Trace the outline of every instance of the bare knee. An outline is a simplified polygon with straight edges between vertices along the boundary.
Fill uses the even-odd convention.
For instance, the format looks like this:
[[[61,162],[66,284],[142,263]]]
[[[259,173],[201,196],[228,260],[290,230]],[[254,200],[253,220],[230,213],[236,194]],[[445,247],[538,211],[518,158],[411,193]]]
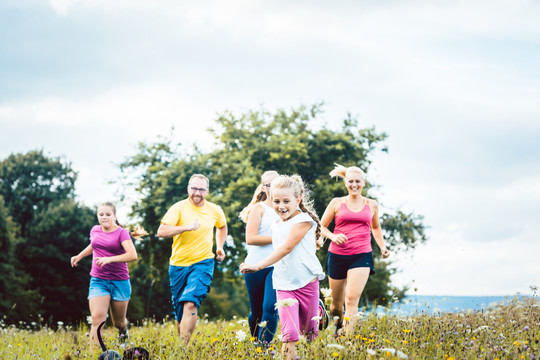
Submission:
[[[186,314],[190,316],[196,315],[197,311],[197,309],[196,305],[192,302],[185,302],[183,305],[183,311],[185,316]]]
[[[92,313],[91,316],[92,322],[92,326],[96,327],[100,325],[102,322],[106,321],[107,313],[105,312],[98,312],[96,313]]]
[[[114,319],[113,317],[113,324],[117,329],[122,330],[126,328],[127,326],[127,320],[124,316],[122,319]]]

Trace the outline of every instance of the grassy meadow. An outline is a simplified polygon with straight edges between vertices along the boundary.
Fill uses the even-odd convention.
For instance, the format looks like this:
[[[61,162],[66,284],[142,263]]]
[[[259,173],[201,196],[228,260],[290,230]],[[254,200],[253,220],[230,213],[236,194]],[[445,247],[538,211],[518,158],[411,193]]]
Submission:
[[[310,343],[301,340],[298,347],[300,359],[520,359],[540,359],[540,304],[534,297],[521,301],[513,301],[506,305],[496,305],[483,312],[453,313],[441,314],[436,316],[420,314],[404,317],[393,315],[391,311],[377,314],[369,313],[360,321],[354,334],[335,338],[333,325],[321,332],[314,342]],[[143,347],[149,350],[152,359],[279,359],[281,344],[277,337],[268,349],[260,347],[249,334],[249,328],[245,319],[210,321],[201,316],[189,347],[182,348],[173,321],[156,322],[149,320],[130,328],[130,345]],[[61,324],[54,330],[34,324],[7,325],[1,321],[0,359],[98,359],[99,349],[90,351],[88,347],[88,324],[82,324],[76,329]],[[116,340],[117,331],[111,327],[104,330],[104,338],[109,348],[123,352]]]

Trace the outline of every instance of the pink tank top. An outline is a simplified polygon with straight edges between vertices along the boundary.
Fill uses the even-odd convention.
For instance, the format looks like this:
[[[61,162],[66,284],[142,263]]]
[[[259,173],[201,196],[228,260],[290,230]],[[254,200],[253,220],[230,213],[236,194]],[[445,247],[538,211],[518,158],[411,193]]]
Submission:
[[[373,214],[365,197],[363,207],[360,211],[355,212],[350,210],[345,202],[343,202],[335,216],[335,225],[334,234],[345,234],[348,239],[344,244],[338,245],[332,242],[329,247],[329,251],[335,254],[342,255],[350,255],[362,253],[367,253],[372,251],[371,242],[371,226]]]

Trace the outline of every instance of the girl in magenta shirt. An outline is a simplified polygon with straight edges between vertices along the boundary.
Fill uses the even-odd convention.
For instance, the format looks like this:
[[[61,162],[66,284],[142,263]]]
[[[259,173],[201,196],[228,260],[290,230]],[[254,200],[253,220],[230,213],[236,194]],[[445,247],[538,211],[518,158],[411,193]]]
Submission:
[[[349,320],[345,322],[345,329],[348,334],[352,331],[359,312],[359,301],[369,276],[374,273],[374,269],[371,244],[371,233],[379,247],[383,258],[387,258],[390,254],[385,246],[378,217],[378,205],[376,201],[362,196],[361,192],[365,184],[365,176],[363,171],[357,167],[346,168],[338,164],[329,175],[343,177],[348,192],[348,196],[333,198],[323,214],[321,221],[322,234],[331,241],[327,257],[327,271],[329,279],[329,285],[332,292],[332,302],[330,309],[333,317],[337,316],[339,319],[336,324],[336,333],[342,326],[344,317]],[[334,233],[327,228],[333,220],[335,222]]]
[[[90,335],[90,345],[97,344],[97,328],[106,318],[110,305],[113,325],[119,330],[119,337],[121,341],[126,342],[128,337],[127,332],[127,322],[126,315],[128,303],[131,295],[131,287],[127,263],[137,260],[137,254],[129,232],[120,225],[116,218],[116,208],[114,204],[107,202],[98,206],[97,217],[100,225],[94,226],[90,232],[90,244],[77,255],[71,258],[71,267],[76,267],[82,258],[93,255],[88,299],[92,320]]]

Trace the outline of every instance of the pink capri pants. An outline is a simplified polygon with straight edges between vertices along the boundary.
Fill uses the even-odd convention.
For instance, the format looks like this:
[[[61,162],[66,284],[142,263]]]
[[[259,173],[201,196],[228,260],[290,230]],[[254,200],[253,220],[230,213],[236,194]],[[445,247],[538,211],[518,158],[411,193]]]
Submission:
[[[318,334],[318,320],[313,318],[318,316],[319,284],[317,280],[309,283],[300,289],[294,290],[277,290],[277,298],[278,302],[285,299],[294,299],[299,302],[285,308],[284,306],[278,307],[279,318],[281,323],[282,342],[291,342],[298,341],[300,334],[305,335],[311,342]]]

